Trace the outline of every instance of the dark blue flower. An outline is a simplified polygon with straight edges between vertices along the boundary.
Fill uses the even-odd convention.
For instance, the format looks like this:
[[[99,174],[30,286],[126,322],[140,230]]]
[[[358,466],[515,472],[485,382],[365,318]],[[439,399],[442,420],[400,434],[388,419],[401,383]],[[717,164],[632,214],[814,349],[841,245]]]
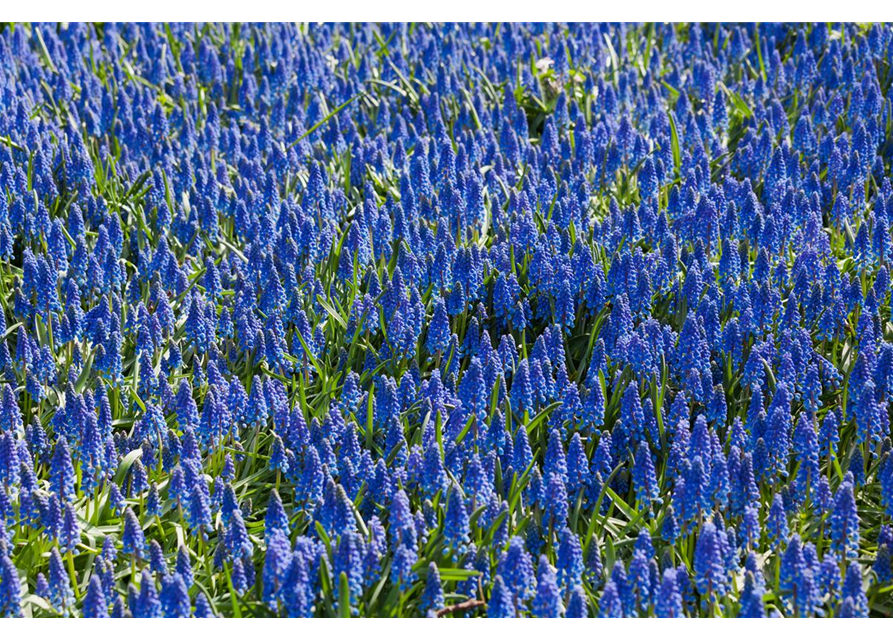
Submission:
[[[421,612],[426,614],[443,608],[445,604],[444,598],[444,594],[439,571],[435,563],[431,562],[428,567],[425,582],[425,587],[421,599],[419,607]]]
[[[537,578],[537,588],[532,607],[532,612],[535,616],[543,618],[553,618],[560,617],[564,609],[560,591],[558,586],[555,572],[545,556],[540,556]]]

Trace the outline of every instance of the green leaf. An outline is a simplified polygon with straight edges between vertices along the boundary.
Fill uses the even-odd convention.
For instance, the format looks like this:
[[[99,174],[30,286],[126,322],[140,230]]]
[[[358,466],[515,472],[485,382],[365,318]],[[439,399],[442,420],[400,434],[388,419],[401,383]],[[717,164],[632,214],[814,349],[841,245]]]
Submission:
[[[339,576],[339,618],[351,618],[350,594],[350,590],[348,578],[346,572],[342,571]]]
[[[677,176],[681,176],[681,154],[677,128],[674,115],[671,111],[668,111],[668,115],[670,123],[671,137],[671,147],[675,172]]]

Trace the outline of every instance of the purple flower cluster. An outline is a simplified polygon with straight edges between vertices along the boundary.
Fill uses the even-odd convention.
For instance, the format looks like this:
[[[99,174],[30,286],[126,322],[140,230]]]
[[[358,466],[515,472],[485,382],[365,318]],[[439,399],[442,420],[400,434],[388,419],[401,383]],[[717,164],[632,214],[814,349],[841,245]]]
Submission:
[[[893,29],[880,25],[383,24],[335,25],[69,24],[4,25],[0,37],[0,615],[113,617],[308,616],[670,617],[887,616],[893,609],[893,457],[890,427],[893,374],[890,264],[893,259]]]

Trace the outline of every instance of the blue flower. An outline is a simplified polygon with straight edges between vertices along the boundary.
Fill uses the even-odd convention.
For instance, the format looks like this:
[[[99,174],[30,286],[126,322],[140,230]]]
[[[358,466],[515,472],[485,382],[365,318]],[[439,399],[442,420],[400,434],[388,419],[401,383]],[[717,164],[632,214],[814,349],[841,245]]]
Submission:
[[[652,578],[657,575],[655,562],[653,575],[652,572],[652,562],[644,550],[636,549],[629,567],[628,580],[629,589],[633,590],[636,603],[633,607],[634,611],[646,610],[650,607],[655,596],[656,584],[652,585]]]
[[[765,590],[762,584],[755,578],[755,574],[748,570],[745,575],[744,586],[739,599],[741,603],[739,610],[739,617],[746,618],[762,618],[766,617],[765,606],[763,601],[763,597]]]
[[[839,430],[840,418],[838,411],[830,411],[826,414],[819,431],[819,447],[822,456],[828,455],[829,456],[837,453],[837,444],[840,440]]]
[[[840,617],[868,617],[868,601],[864,590],[862,573],[858,564],[854,563],[849,563],[846,569],[841,596]]]
[[[163,617],[163,609],[157,591],[155,580],[147,570],[143,570],[141,577],[139,593],[136,600],[131,606],[134,617],[143,618],[159,618]]]
[[[160,597],[160,601],[165,618],[187,618],[191,616],[191,605],[187,587],[182,577],[178,572],[168,576],[164,576],[162,580],[162,587]]]
[[[535,408],[534,392],[530,377],[530,370],[528,360],[522,360],[512,382],[511,389],[512,409],[522,415],[525,411],[533,412]]]
[[[517,616],[513,595],[511,591],[506,585],[502,577],[498,574],[494,579],[493,586],[487,608],[487,616],[490,618],[513,618]]]
[[[799,536],[795,534],[790,540],[781,561],[781,565],[779,585],[793,595],[789,599],[793,601],[794,610],[802,617],[809,616],[818,601],[818,595],[812,566],[807,561]]]
[[[194,576],[188,551],[184,546],[180,546],[177,552],[177,556],[175,564],[175,572],[181,577],[187,588],[193,584]]]
[[[659,488],[653,464],[647,443],[643,441],[639,444],[635,459],[635,465],[633,469],[633,484],[635,488],[637,498],[641,504],[649,509],[652,503],[660,504],[659,492]]]
[[[859,525],[860,521],[853,492],[852,476],[848,474],[834,496],[832,512],[828,518],[829,530],[833,550],[849,558],[857,558],[859,543]]]
[[[289,536],[290,532],[289,518],[285,512],[281,499],[275,490],[271,492],[267,507],[265,518],[265,537],[269,538],[275,533],[280,533],[287,537]]]
[[[66,439],[60,439],[56,445],[50,468],[51,485],[54,492],[60,499],[72,499],[75,495],[75,473]]]
[[[440,450],[437,446],[429,446],[424,453],[424,464],[422,478],[422,485],[427,497],[432,498],[439,492],[445,492],[449,486],[449,481],[444,468]]]
[[[412,588],[415,581],[415,574],[413,566],[417,560],[417,555],[415,551],[401,544],[394,553],[394,560],[391,577],[392,584],[399,585],[401,591],[405,592]]]
[[[535,616],[543,618],[555,618],[560,617],[564,609],[560,592],[557,582],[555,572],[545,556],[540,556],[537,577],[537,588],[532,607],[532,612]]]
[[[49,599],[55,609],[64,613],[66,609],[74,603],[74,592],[71,586],[70,578],[63,564],[63,561],[57,548],[53,548],[50,554],[49,581]]]
[[[428,567],[425,582],[425,587],[420,601],[419,608],[421,612],[428,614],[433,611],[436,611],[445,607],[444,594],[439,571],[435,563],[431,562]]]
[[[242,611],[301,617],[328,615],[345,578],[354,615],[434,614],[447,591],[485,600],[488,616],[637,616],[874,615],[892,577],[893,462],[886,405],[893,392],[893,345],[886,340],[893,211],[884,88],[874,73],[889,56],[891,35],[882,25],[527,25],[260,25],[199,37],[192,25],[71,24],[4,30],[0,42],[5,68],[18,70],[3,95],[0,193],[0,253],[8,264],[0,331],[0,615],[28,614],[21,584],[31,585],[58,615],[175,616],[230,614],[230,595]],[[606,43],[639,45],[644,35],[660,46],[604,66]],[[481,576],[435,581],[431,555]],[[84,543],[116,519],[118,529],[84,565]],[[620,536],[611,524],[625,502],[642,512]],[[186,534],[175,553],[166,532],[180,517]],[[43,566],[28,566],[28,545],[45,548]],[[402,603],[373,594],[385,577]],[[546,82],[546,111],[530,117]],[[256,551],[263,561],[262,585],[255,589]]]
[[[340,576],[346,575],[349,594],[348,598],[351,604],[351,608],[355,610],[363,588],[363,557],[365,553],[361,537],[354,532],[348,532],[341,536],[333,561],[333,571],[336,578],[334,589],[336,601],[340,600],[341,595],[340,590],[342,586]]]
[[[480,360],[476,357],[472,357],[469,367],[461,379],[459,390],[459,397],[465,407],[476,416],[479,424],[485,424],[489,411],[490,398],[486,388],[481,367]]]
[[[143,559],[146,548],[146,540],[140,523],[132,509],[129,506],[124,509],[124,525],[121,539],[122,545],[122,551],[126,554],[131,554],[138,559]]]
[[[21,617],[20,601],[21,587],[19,574],[10,556],[4,551],[0,556],[0,615],[7,617]]]
[[[775,548],[777,548],[788,535],[788,527],[787,516],[784,509],[782,498],[780,494],[774,494],[773,501],[766,522],[767,533]]]
[[[694,560],[695,580],[698,591],[710,601],[715,601],[721,598],[726,594],[728,587],[728,577],[722,555],[722,546],[719,538],[720,534],[712,522],[708,522],[702,528],[696,544]]]
[[[574,587],[582,584],[582,579],[585,568],[582,551],[579,539],[570,529],[564,529],[561,533],[556,563],[558,583],[565,592],[572,591]]]
[[[666,569],[663,575],[659,592],[656,599],[655,610],[655,615],[661,618],[679,618],[684,617],[683,601],[679,589],[675,571],[671,569]]]
[[[555,473],[550,476],[544,494],[544,509],[543,518],[554,528],[560,528],[565,525],[568,517],[568,495],[564,480],[559,474]]]
[[[279,598],[283,602],[286,614],[290,617],[309,617],[312,610],[312,605],[310,593],[311,586],[309,580],[308,572],[309,568],[307,559],[298,551],[291,556],[291,562],[279,588]]]
[[[523,607],[522,603],[534,595],[535,583],[536,582],[531,558],[524,547],[522,539],[514,536],[510,541],[507,549],[500,558],[498,566],[498,575],[502,579],[518,605]]]
[[[446,548],[451,554],[455,562],[465,551],[470,541],[469,534],[469,521],[464,502],[460,496],[458,486],[448,493],[446,513],[443,530]]]
[[[89,583],[82,607],[83,615],[86,618],[109,618],[108,607],[103,590],[103,588],[98,577],[94,573]]]
[[[609,581],[605,587],[599,602],[599,618],[624,618],[624,610],[618,594],[618,590],[613,581]]]
[[[568,447],[567,458],[567,485],[570,494],[577,494],[580,490],[588,488],[590,477],[589,461],[579,433],[574,433]]]
[[[443,300],[438,297],[434,303],[434,310],[432,319],[427,330],[426,347],[431,354],[446,353],[450,343],[451,333],[448,314]]]
[[[566,483],[568,471],[566,457],[559,430],[553,429],[550,432],[547,448],[545,454],[544,469],[545,477],[550,480],[553,475],[559,476]]]

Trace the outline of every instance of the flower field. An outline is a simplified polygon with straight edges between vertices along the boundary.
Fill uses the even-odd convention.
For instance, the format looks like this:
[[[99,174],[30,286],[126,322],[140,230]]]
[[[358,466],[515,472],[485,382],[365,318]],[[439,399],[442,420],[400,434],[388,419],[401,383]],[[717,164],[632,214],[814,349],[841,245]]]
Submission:
[[[893,616],[893,328],[890,297],[893,260],[893,27],[857,24],[343,24],[65,24],[3,24],[0,42],[0,615],[14,617],[882,617]]]

